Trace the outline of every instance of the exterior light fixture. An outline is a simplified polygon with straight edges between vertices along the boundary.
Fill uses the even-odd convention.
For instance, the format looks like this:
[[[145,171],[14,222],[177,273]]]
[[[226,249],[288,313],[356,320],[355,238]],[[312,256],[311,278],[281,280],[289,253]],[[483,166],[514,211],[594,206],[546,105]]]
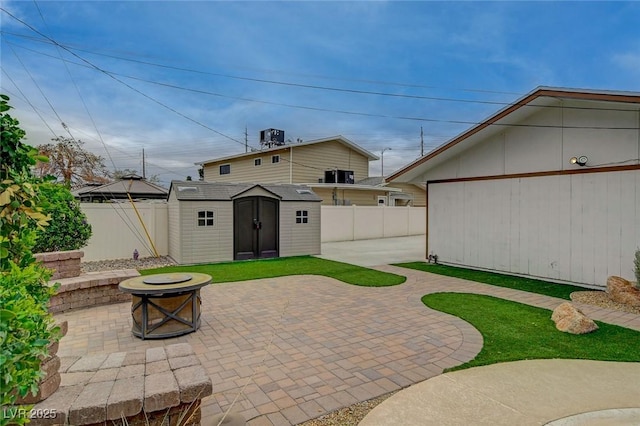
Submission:
[[[570,160],[570,164],[577,164],[580,166],[585,166],[588,160],[589,159],[585,156],[581,156],[577,157],[572,157]]]

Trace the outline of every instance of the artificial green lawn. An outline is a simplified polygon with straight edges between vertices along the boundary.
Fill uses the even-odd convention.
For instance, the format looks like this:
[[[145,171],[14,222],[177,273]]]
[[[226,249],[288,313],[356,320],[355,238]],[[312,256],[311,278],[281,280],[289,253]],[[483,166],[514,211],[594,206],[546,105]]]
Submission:
[[[211,275],[214,283],[229,282],[294,275],[318,275],[331,277],[344,282],[355,285],[377,287],[397,285],[406,281],[405,277],[393,274],[344,263],[308,256],[267,259],[186,266],[174,266],[142,270],[138,271],[143,275],[178,272],[198,272]]]
[[[530,359],[580,359],[640,362],[640,332],[622,327],[596,321],[599,329],[592,333],[581,335],[574,335],[558,331],[551,319],[551,311],[489,296],[459,293],[435,293],[426,295],[422,299],[423,303],[430,308],[454,315],[470,323],[482,334],[484,341],[483,348],[474,360],[453,368],[448,371],[503,362]]]
[[[569,296],[572,292],[579,291],[585,291],[585,288],[571,285],[560,284],[546,281],[483,271],[469,269],[438,264],[433,264],[422,262],[411,262],[407,263],[394,264],[398,266],[448,276],[455,277],[487,284],[515,289],[570,300]]]

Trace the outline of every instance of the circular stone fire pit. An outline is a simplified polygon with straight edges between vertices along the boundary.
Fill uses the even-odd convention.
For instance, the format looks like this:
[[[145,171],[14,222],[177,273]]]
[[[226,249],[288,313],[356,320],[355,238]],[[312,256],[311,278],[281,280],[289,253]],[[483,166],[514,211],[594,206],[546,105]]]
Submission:
[[[127,279],[119,284],[119,290],[132,294],[132,306],[131,310],[133,322],[132,333],[142,339],[155,339],[179,336],[196,331],[200,325],[200,288],[212,282],[211,276],[200,273],[170,273],[143,276]]]

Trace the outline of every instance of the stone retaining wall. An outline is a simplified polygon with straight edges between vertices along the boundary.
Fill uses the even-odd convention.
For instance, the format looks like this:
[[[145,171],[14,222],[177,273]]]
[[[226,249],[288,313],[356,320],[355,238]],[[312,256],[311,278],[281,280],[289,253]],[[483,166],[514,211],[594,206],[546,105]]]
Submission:
[[[212,382],[188,343],[182,343],[161,347],[156,347],[141,351],[91,355],[61,359],[61,383],[59,389],[47,399],[35,405],[32,413],[49,413],[48,418],[33,418],[30,424],[35,426],[46,425],[110,425],[149,426],[175,425],[194,426],[199,425],[201,419],[200,400],[212,394]]]
[[[51,279],[53,280],[63,278],[67,278],[79,276],[81,273],[81,259],[84,255],[84,252],[79,250],[75,250],[71,251],[64,251],[44,253],[38,253],[34,255],[35,259],[41,262],[43,266],[44,266],[55,271]]]
[[[74,309],[89,307],[106,304],[126,302],[131,300],[131,295],[127,293],[121,292],[118,288],[119,283],[126,279],[136,277],[140,275],[135,269],[128,269],[126,270],[117,270],[89,273],[70,278],[51,280],[49,284],[61,283],[57,292],[51,299],[49,305],[49,311],[53,313],[59,313]]]

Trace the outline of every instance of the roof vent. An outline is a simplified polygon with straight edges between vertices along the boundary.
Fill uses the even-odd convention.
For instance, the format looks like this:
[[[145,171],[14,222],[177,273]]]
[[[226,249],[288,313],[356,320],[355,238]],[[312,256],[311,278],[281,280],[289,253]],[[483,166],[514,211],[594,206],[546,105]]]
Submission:
[[[189,186],[178,186],[177,189],[179,192],[192,191],[197,192],[198,190],[198,188],[197,187]]]
[[[300,194],[313,194],[311,190],[307,189],[296,189],[296,192]]]

